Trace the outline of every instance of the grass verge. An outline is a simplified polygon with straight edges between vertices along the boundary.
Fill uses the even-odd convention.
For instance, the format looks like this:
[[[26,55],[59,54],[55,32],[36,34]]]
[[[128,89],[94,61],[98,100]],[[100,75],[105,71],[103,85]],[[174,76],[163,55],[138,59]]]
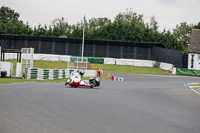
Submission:
[[[187,86],[200,86],[200,84],[190,84]]]
[[[52,82],[61,83],[65,83],[68,79],[69,78],[64,79],[60,79],[50,80],[43,80],[29,79],[23,79],[9,78],[0,78],[0,84],[5,84],[18,83],[33,82]],[[111,78],[106,77],[102,77],[101,80],[111,80]],[[82,80],[89,80],[89,77],[83,77]]]
[[[141,74],[156,75],[169,75],[167,71],[165,70],[160,69],[158,68],[142,67],[132,66],[116,65],[101,64],[93,64],[93,70],[96,70],[99,65],[100,65],[101,69],[105,72],[103,73],[112,73],[127,74]]]
[[[140,74],[157,75],[169,75],[169,73],[167,71],[157,68],[144,67],[128,66],[115,65],[99,64],[93,64],[93,70],[96,70],[99,65],[100,65],[104,72],[105,73],[111,73],[128,74]],[[46,61],[37,60],[34,60],[34,68],[49,69],[67,69],[67,62]],[[0,80],[0,84],[20,83],[23,82],[55,82],[59,83],[62,82],[62,83],[66,82],[67,79],[49,80],[41,80],[25,79],[21,79],[5,78],[1,78]],[[17,74],[16,73],[16,60],[5,60],[13,63],[13,75]],[[100,79],[104,80],[109,80],[111,79],[105,76]],[[83,80],[87,80],[90,78],[83,78]]]

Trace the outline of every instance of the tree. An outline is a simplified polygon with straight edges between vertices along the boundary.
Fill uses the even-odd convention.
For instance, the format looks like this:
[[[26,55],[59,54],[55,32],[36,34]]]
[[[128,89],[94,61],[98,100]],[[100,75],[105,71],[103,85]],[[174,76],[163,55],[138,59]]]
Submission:
[[[158,32],[158,27],[159,29],[158,22],[156,22],[155,17],[156,16],[152,16],[150,19],[150,27],[154,32]]]
[[[2,6],[0,9],[0,21],[4,23],[9,22],[7,21],[17,22],[19,17],[19,13],[18,13],[13,10],[12,10],[8,7]]]
[[[33,34],[35,36],[47,36],[48,34],[47,35],[48,31],[46,24],[43,28],[41,24],[40,24],[36,27],[34,27]]]
[[[24,22],[20,20],[19,19],[19,13],[16,12],[8,7],[2,6],[0,9],[0,34],[11,34],[24,35],[28,35],[26,34],[30,35],[31,33],[31,29],[29,25],[28,26],[28,22],[26,25],[22,23]]]
[[[196,26],[195,24],[193,28],[196,29],[200,29],[200,21]]]
[[[52,24],[53,30],[53,36],[58,37],[62,37],[67,38],[70,32],[71,32],[71,28],[68,23],[68,22],[65,21],[63,17],[60,19],[58,18],[53,20]]]
[[[111,34],[106,36],[108,36],[109,37],[105,39],[115,40],[130,41],[136,41],[141,42],[143,41],[145,26],[143,19],[143,15],[137,15],[137,13],[133,12],[132,9],[127,9],[126,12],[120,13],[117,15],[116,16],[114,22],[110,24],[105,27],[102,28],[105,29],[101,31],[103,31],[107,34]],[[106,37],[105,34],[104,37]],[[102,32],[101,34],[103,34]]]
[[[83,30],[82,32],[83,28],[82,30],[83,26],[83,22],[80,23],[79,21],[75,26],[75,24],[71,26],[71,31],[69,35],[69,38],[82,38],[83,34]]]
[[[173,34],[181,44],[183,49],[183,50],[187,52],[188,50],[188,45],[187,45],[189,42],[191,35],[193,25],[192,27],[192,25],[188,25],[186,22],[182,22],[179,26],[178,24],[174,30],[173,28]]]
[[[112,22],[111,21],[111,20],[107,18],[91,18],[89,21],[88,25],[88,29],[92,30],[93,29],[97,29],[104,26],[105,25]]]

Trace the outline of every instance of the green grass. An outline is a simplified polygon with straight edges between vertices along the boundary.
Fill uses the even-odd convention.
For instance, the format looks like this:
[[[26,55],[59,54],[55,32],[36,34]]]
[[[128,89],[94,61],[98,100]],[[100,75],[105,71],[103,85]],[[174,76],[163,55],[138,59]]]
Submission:
[[[1,78],[0,80],[0,84],[7,84],[16,83],[31,82],[52,82],[63,83],[67,81],[67,79],[63,79],[53,80],[43,80],[29,79],[22,79],[8,78]]]
[[[190,84],[187,86],[200,86],[200,84]]]
[[[10,78],[0,78],[0,84],[7,84],[16,83],[31,82],[53,82],[60,83],[64,83],[67,81],[67,77],[66,79],[62,79],[48,80],[43,80],[29,79],[24,79]],[[83,80],[89,80],[89,77],[84,77]]]
[[[163,70],[158,68],[142,67],[130,66],[112,65],[103,64],[93,64],[93,70],[97,70],[97,67],[100,65],[102,70],[105,72],[103,73],[112,73],[129,74],[141,74],[158,75],[169,75],[168,71]],[[34,60],[34,68],[49,69],[67,69],[67,62],[46,61],[42,61]],[[0,84],[20,83],[23,82],[58,82],[62,83],[66,82],[67,79],[49,80],[44,80],[22,79],[4,78],[0,78]],[[17,74],[16,73],[16,60],[5,60],[13,63],[13,75]],[[100,79],[105,80],[110,80],[110,78],[106,77],[108,75],[103,75],[105,76]],[[83,78],[83,80],[87,80],[90,78]]]
[[[8,78],[0,78],[0,84],[5,84],[16,83],[29,82],[33,80],[24,79],[20,79]]]
[[[100,66],[104,73],[113,73],[128,74],[141,74],[156,75],[168,75],[167,71],[165,70],[164,70],[157,68],[143,67],[129,66],[115,65],[99,64],[93,64],[93,70],[96,70],[99,65],[100,65]]]
[[[52,61],[46,61],[34,60],[33,66],[34,65],[33,67],[35,68],[48,69],[67,69],[67,62],[60,62],[54,61],[56,62]]]

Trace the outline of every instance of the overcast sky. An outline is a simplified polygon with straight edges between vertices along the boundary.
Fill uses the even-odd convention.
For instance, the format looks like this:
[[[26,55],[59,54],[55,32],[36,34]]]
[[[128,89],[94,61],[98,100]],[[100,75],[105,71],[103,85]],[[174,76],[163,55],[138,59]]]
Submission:
[[[150,17],[154,15],[157,22],[158,22],[160,32],[165,28],[171,30],[176,27],[176,25],[182,22],[186,22],[189,24],[197,24],[200,20],[200,0],[0,0],[0,5],[9,7],[14,10],[20,14],[20,20],[27,22],[32,26],[37,26],[39,23],[43,25],[45,24],[50,25],[53,19],[64,17],[66,21],[70,24],[75,24],[83,18],[84,14],[86,15],[86,19],[102,17],[106,17],[113,20],[118,13],[126,11],[127,8],[132,8],[135,13],[139,14],[143,14],[145,23],[150,21]]]

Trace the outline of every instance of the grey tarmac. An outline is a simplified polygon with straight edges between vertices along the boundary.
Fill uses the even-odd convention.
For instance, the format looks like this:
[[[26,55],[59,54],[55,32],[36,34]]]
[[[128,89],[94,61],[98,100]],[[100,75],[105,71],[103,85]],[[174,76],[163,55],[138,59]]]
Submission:
[[[36,82],[4,85],[0,85],[0,133],[200,133],[200,96],[184,86],[185,83],[200,82],[200,77],[164,76],[139,75],[129,74],[115,74],[115,76],[123,77],[125,82],[103,81],[102,80],[100,88],[73,88],[64,86],[64,83],[40,83]]]

